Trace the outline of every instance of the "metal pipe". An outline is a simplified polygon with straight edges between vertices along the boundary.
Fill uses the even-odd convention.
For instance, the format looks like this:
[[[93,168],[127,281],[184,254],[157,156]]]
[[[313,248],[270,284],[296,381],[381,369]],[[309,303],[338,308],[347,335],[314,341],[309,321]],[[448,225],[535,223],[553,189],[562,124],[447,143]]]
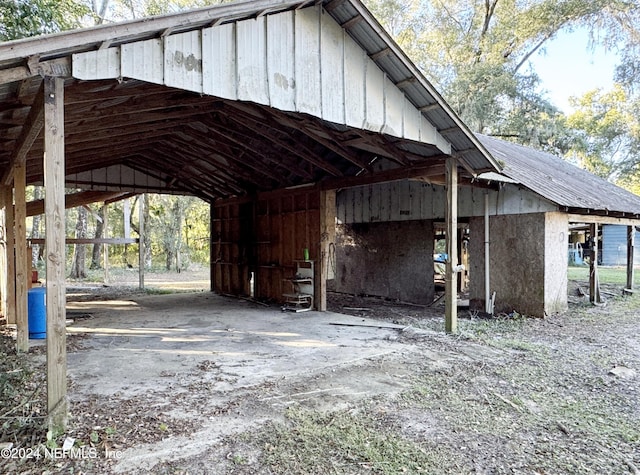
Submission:
[[[493,313],[490,295],[490,267],[489,244],[489,193],[487,192],[484,197],[485,200],[484,205],[484,241],[485,249],[484,253],[485,273],[485,312],[489,314]]]

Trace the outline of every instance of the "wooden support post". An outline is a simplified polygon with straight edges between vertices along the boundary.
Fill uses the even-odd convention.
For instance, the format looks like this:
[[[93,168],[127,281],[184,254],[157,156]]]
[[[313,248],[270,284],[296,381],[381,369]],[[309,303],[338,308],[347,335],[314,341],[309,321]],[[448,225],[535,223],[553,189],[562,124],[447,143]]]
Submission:
[[[106,242],[103,245],[103,257],[104,279],[104,284],[108,283],[110,278],[109,273],[109,246]],[[108,203],[104,201],[103,206],[103,238],[109,238],[108,219]]]
[[[454,157],[447,157],[446,162],[446,210],[445,208],[446,250],[447,254],[445,284],[445,331],[452,333],[457,332],[457,286],[456,269],[458,260],[457,251],[457,215],[458,187],[457,162]]]
[[[598,272],[598,224],[593,222],[590,226],[590,232],[593,245],[591,250],[590,263],[590,302],[595,303],[600,303],[601,301]]]
[[[209,262],[210,269],[210,291],[213,292],[215,291],[215,277],[216,273],[215,256],[215,251],[214,242],[213,238],[215,230],[215,208],[212,201],[209,203],[210,211],[209,215],[210,221],[210,240],[209,244],[210,248],[210,257],[209,255],[210,263]],[[256,277],[257,280],[257,274]]]
[[[328,191],[320,191],[320,231],[319,268],[317,271],[315,291],[316,307],[318,311],[327,311],[327,280],[333,277],[333,272],[331,260],[332,256],[330,250],[335,241],[336,197],[335,189]]]
[[[7,318],[7,292],[6,288],[7,280],[7,276],[6,272],[7,266],[6,251],[7,247],[6,238],[5,204],[5,203],[3,186],[0,186],[0,316]]]
[[[633,290],[634,286],[634,267],[635,245],[635,226],[628,226],[627,229],[627,283],[626,288],[629,290]]]
[[[6,226],[5,230],[6,236],[6,276],[7,314],[6,314],[8,324],[16,324],[16,311],[15,288],[15,243],[14,220],[13,190],[11,186],[3,186],[3,191],[5,207],[5,220]]]
[[[49,429],[55,435],[62,433],[66,430],[68,416],[67,385],[65,266],[65,166],[64,143],[64,79],[56,77],[44,77],[44,112],[45,116],[44,135],[44,167],[45,205],[46,269],[46,303],[48,423]]]
[[[145,248],[144,241],[144,198],[144,194],[139,197],[138,201],[139,207],[139,287],[141,290],[145,288],[144,277]]]
[[[26,238],[26,170],[24,164],[17,164],[14,168],[13,174],[14,180],[15,212],[15,269],[16,301],[17,351],[22,352],[27,352],[29,348],[27,301],[28,282],[27,279],[30,278],[30,259],[27,254],[28,252]]]

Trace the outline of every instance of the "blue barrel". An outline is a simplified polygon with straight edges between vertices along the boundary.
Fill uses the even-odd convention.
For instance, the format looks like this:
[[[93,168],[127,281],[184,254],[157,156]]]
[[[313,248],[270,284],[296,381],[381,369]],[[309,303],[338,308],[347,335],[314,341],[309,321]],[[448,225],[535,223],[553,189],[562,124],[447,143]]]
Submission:
[[[46,287],[36,287],[28,290],[28,323],[29,339],[42,339],[46,338]]]

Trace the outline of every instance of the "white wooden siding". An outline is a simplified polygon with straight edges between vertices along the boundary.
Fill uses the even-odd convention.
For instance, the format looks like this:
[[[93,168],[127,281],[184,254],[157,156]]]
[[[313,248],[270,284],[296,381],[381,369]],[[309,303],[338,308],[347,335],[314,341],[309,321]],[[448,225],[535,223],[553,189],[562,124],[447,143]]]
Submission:
[[[123,77],[139,79],[148,82],[158,84],[164,84],[164,64],[163,43],[160,38],[121,45],[121,72]]]
[[[417,181],[404,180],[395,182],[344,189],[337,194],[337,217],[341,223],[361,223],[383,221],[397,221],[431,219],[444,220],[445,206],[445,190],[443,186],[432,185]],[[527,190],[522,190],[512,185],[507,185],[499,191],[489,190],[490,215],[518,214],[556,211],[558,207]],[[459,188],[458,213],[459,217],[484,216],[484,197],[487,189],[463,186]]]
[[[272,107],[287,111],[295,111],[296,87],[295,75],[294,30],[294,12],[287,12],[276,15],[267,16],[267,62],[269,89],[269,93]]]
[[[203,92],[202,63],[202,43],[200,30],[197,30],[184,33],[166,36],[164,40],[164,82],[168,86],[201,93]]]
[[[73,76],[82,79],[132,78],[232,100],[250,101],[288,111],[305,113],[332,122],[435,145],[445,153],[450,153],[451,146],[429,121],[424,117],[356,42],[318,5],[298,10],[284,12],[166,36],[161,39],[141,41],[99,51],[80,53],[73,56]]]
[[[120,56],[120,48],[107,48],[80,54],[74,54],[72,57],[72,63],[74,70],[74,76],[80,79],[86,80],[109,79],[115,79],[121,77]]]
[[[267,75],[266,46],[265,38],[266,34],[266,20],[264,16],[254,19],[241,21],[237,23],[237,86],[239,100],[248,101],[265,105],[269,105],[269,99]]]
[[[216,27],[204,29],[202,38],[203,42],[202,48],[203,68],[203,90],[205,94],[232,100],[237,100],[236,63],[236,50],[235,31],[236,27],[234,22]]]

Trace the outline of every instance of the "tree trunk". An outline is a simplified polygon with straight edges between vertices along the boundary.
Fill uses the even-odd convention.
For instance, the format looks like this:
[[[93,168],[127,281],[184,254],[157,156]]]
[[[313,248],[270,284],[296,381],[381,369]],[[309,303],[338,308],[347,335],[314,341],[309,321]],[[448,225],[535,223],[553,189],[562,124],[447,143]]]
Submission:
[[[43,215],[37,215],[33,216],[31,236],[32,239],[37,239],[42,237],[41,232],[41,225],[43,221]],[[42,248],[44,247],[37,244],[32,244],[32,267],[37,268],[38,263],[42,256]],[[34,200],[39,200],[43,199],[43,187],[39,186],[34,186]]]
[[[85,244],[75,244],[74,257],[70,277],[73,278],[87,278],[86,269],[86,259]],[[83,207],[78,207],[78,216],[76,226],[76,238],[87,238],[87,210]]]
[[[145,269],[151,269],[152,263],[152,238],[150,212],[151,207],[150,204],[150,197],[148,193],[143,194],[144,203],[143,220],[144,218],[145,227],[143,239],[144,239],[144,263]]]
[[[92,261],[90,267],[92,269],[102,269],[101,254],[103,244],[94,243],[93,246],[92,257]],[[99,209],[97,223],[96,222],[95,238],[98,239],[103,237],[104,221],[104,214],[105,208],[104,203]]]

